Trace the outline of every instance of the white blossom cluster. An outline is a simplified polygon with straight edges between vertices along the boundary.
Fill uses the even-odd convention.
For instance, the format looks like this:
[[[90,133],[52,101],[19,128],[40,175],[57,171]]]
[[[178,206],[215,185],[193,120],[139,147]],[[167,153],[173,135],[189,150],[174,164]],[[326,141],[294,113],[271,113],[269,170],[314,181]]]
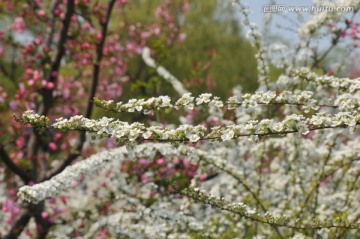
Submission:
[[[98,169],[104,162],[112,160],[116,158],[119,160],[123,160],[126,152],[126,148],[122,147],[113,151],[108,151],[100,152],[91,156],[86,160],[79,162],[74,165],[67,167],[62,173],[55,176],[49,180],[42,183],[31,186],[24,186],[19,190],[18,195],[20,200],[27,201],[35,203],[42,201],[47,198],[53,197],[72,186],[72,185],[81,175],[90,173]]]
[[[288,91],[286,90],[279,93],[272,91],[265,91],[267,92],[258,91],[252,94],[247,93],[240,96],[236,95],[230,97],[224,103],[220,98],[209,93],[204,93],[195,98],[189,93],[185,94],[174,103],[171,102],[171,98],[167,96],[152,97],[146,100],[144,99],[132,99],[125,103],[121,102],[116,103],[112,100],[107,101],[96,98],[95,97],[94,102],[97,106],[113,112],[144,112],[145,114],[154,110],[167,109],[178,109],[181,107],[185,107],[188,109],[193,109],[194,107],[206,104],[210,107],[214,107],[220,109],[226,105],[228,109],[234,109],[241,106],[247,109],[251,108],[255,108],[259,105],[269,105],[273,104],[278,105],[291,105],[300,106],[305,112],[309,112],[311,110],[317,110],[322,106],[326,107],[339,108],[339,110],[344,111],[358,109],[360,97],[349,94],[341,94],[336,97],[333,104],[324,104],[318,101],[312,91]]]
[[[68,119],[59,119],[53,124],[49,124],[49,119],[29,111],[23,114],[21,121],[31,124],[41,132],[49,127],[60,130],[88,131],[93,139],[105,139],[112,138],[128,145],[111,151],[103,151],[73,165],[48,181],[21,188],[18,195],[24,201],[38,202],[63,193],[70,197],[68,204],[63,207],[65,212],[51,233],[54,238],[71,237],[75,227],[86,238],[96,237],[96,233],[106,228],[112,238],[315,238],[352,238],[358,236],[360,209],[358,201],[360,194],[360,141],[357,132],[349,134],[347,128],[353,131],[360,122],[359,107],[360,80],[316,74],[317,66],[300,68],[297,61],[301,55],[316,52],[312,44],[301,45],[286,62],[286,69],[277,81],[269,83],[270,76],[265,49],[260,32],[248,19],[249,10],[239,1],[249,33],[258,52],[259,91],[252,94],[241,94],[240,90],[226,101],[207,92],[196,97],[185,90],[180,82],[151,58],[149,49],[144,48],[143,57],[147,65],[156,68],[158,73],[168,80],[182,97],[173,101],[168,95],[146,99],[132,99],[125,103],[93,99],[97,106],[115,112],[149,112],[153,110],[184,108],[190,110],[196,107],[209,106],[209,119],[216,119],[217,126],[182,124],[178,126],[150,126],[146,124],[124,122],[112,118],[88,119],[81,116],[75,116]],[[123,162],[129,159],[143,161],[160,157],[165,157],[173,166],[173,161],[181,159],[188,160],[198,167],[189,187],[177,192],[167,192],[156,182],[144,182],[120,170]],[[322,13],[313,15],[310,21],[298,30],[301,36],[309,40],[316,37],[317,28],[341,18],[341,13]],[[336,4],[342,6],[359,6],[359,1],[317,1],[317,4]],[[81,175],[90,174],[97,179],[80,182],[81,187],[75,188]],[[107,216],[102,215],[98,209],[101,202],[109,206]],[[225,118],[225,108],[235,110],[234,117]],[[72,226],[62,224],[61,220],[72,221]],[[261,105],[279,105],[283,107],[258,107]],[[193,147],[187,146],[188,142],[200,142]],[[171,169],[159,166],[159,171]],[[143,176],[154,175],[146,171]],[[163,142],[167,143],[148,143],[148,141]],[[269,88],[268,83],[273,91],[263,91]],[[106,187],[98,184],[106,182]],[[302,63],[306,65],[307,56]],[[156,197],[148,196],[158,193]]]
[[[80,176],[92,173],[97,170],[106,163],[115,160],[119,163],[126,159],[129,159],[129,154],[134,153],[136,158],[146,157],[151,159],[155,157],[158,152],[167,157],[172,157],[176,156],[181,152],[187,154],[187,149],[183,147],[183,150],[174,148],[168,144],[155,144],[149,143],[147,144],[140,145],[135,148],[134,152],[129,152],[129,148],[124,146],[111,150],[99,152],[75,164],[68,167],[63,171],[49,180],[32,186],[23,186],[19,191],[18,195],[21,200],[35,203],[43,200],[47,198],[53,197],[68,189],[78,180]]]
[[[277,95],[275,91],[269,91],[265,92],[256,92],[253,94],[246,94],[242,95],[241,99],[239,101],[239,97],[235,96],[229,98],[228,103],[230,108],[235,108],[235,106],[240,105],[245,108],[253,108],[258,107],[259,104],[266,104],[264,105],[273,104],[295,105],[299,106],[307,112],[311,109],[318,110],[320,105],[318,101],[313,98],[313,92],[309,91],[299,91],[295,92],[287,91],[283,91]]]
[[[107,163],[114,161],[119,164],[125,159],[128,153],[125,147],[121,147],[111,151],[105,151],[94,155],[70,167],[50,180],[33,186],[25,186],[20,189],[18,195],[22,200],[33,202],[37,202],[49,197],[53,197],[65,190],[68,190],[78,178],[81,175],[90,173]],[[196,188],[188,188],[180,192],[182,194],[219,209],[228,211],[253,220],[286,227],[296,227],[300,228],[323,227],[328,228],[345,225],[352,228],[359,228],[359,223],[351,223],[343,221],[337,225],[332,221],[317,221],[316,224],[308,225],[300,225],[290,221],[286,216],[275,216],[268,212],[262,215],[256,210],[243,203],[229,203],[223,198],[218,198],[208,194],[203,190]],[[137,157],[146,157],[153,158],[159,152],[166,157],[172,157],[182,155],[188,155],[192,158],[210,163],[239,180],[244,176],[236,172],[236,169],[231,169],[226,161],[220,159],[221,155],[215,156],[215,154],[210,155],[204,151],[196,149],[192,149],[186,146],[179,149],[174,148],[168,144],[144,144],[137,147],[135,150]],[[100,227],[102,225],[108,225],[110,218],[114,223],[119,221],[126,213],[115,214],[109,218],[104,218],[92,226],[88,234]],[[171,215],[158,209],[148,214],[151,218],[158,217],[168,217],[175,218]],[[191,220],[195,223],[194,218],[189,218],[177,214],[178,220]],[[139,217],[137,220],[142,220],[143,214],[139,213],[132,216]],[[133,201],[138,199],[131,199],[130,203],[136,203]],[[143,208],[142,211],[147,211],[148,209]],[[201,225],[199,229],[204,228]]]
[[[303,67],[303,68],[296,70],[293,71],[293,74],[301,78],[317,84],[338,89],[343,89],[350,93],[354,93],[360,89],[360,79],[338,78],[334,76],[322,76],[317,74],[313,72],[308,68]]]
[[[156,140],[174,142],[197,142],[200,140],[207,140],[226,141],[240,137],[247,136],[262,136],[274,134],[282,134],[298,132],[305,135],[311,130],[315,130],[324,128],[343,127],[353,127],[360,122],[360,114],[356,112],[340,112],[334,115],[322,113],[318,113],[308,118],[299,114],[294,114],[286,116],[284,120],[277,122],[272,119],[254,120],[248,122],[242,125],[233,124],[225,126],[216,126],[208,129],[203,125],[181,125],[174,129],[157,126],[146,127],[144,124],[136,122],[131,124],[110,118],[104,117],[98,120],[88,119],[82,116],[74,116],[69,119],[59,118],[56,123],[51,125],[52,128],[62,130],[86,131],[90,132],[93,140],[111,137],[119,141],[129,141]],[[32,111],[26,111],[23,116],[23,120],[27,123],[26,119],[30,118],[33,122],[37,116],[41,120],[40,116],[34,115]]]
[[[94,102],[97,106],[111,111],[118,112],[140,112],[144,111],[145,114],[152,110],[167,109],[179,109],[179,107],[185,107],[190,110],[194,108],[195,104],[197,106],[201,105],[206,104],[211,107],[215,107],[220,108],[224,106],[224,102],[220,100],[220,97],[214,96],[209,93],[204,93],[195,98],[191,93],[186,93],[173,104],[169,96],[165,96],[153,97],[146,100],[144,99],[132,99],[125,103],[121,102],[113,103],[115,102],[111,100],[107,101],[95,98]]]
[[[310,36],[314,34],[325,25],[331,23],[338,22],[340,18],[346,14],[348,12],[344,11],[326,11],[324,12],[313,12],[313,14],[309,21],[304,24],[300,29],[299,27],[299,33],[300,37],[305,38]],[[353,0],[338,0],[334,1],[317,1],[316,6],[323,7],[327,6],[330,7],[335,7],[339,6],[344,8],[347,7],[352,7],[357,10],[360,6],[360,5],[359,1]]]

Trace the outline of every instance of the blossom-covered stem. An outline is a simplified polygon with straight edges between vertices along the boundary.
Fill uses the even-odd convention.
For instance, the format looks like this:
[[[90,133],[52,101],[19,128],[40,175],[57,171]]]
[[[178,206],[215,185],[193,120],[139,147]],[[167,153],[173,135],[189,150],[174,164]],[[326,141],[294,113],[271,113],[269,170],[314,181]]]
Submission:
[[[308,205],[313,194],[314,192],[315,194],[314,198],[315,197],[314,201],[315,201],[313,210],[314,216],[315,217],[316,208],[317,208],[319,188],[321,183],[325,178],[329,176],[330,175],[327,175],[325,171],[325,167],[327,166],[329,161],[331,157],[332,151],[332,147],[334,147],[335,142],[332,143],[332,144],[328,146],[328,150],[329,150],[328,154],[327,154],[320,172],[314,177],[315,179],[314,184],[315,182],[315,185],[310,191],[308,194],[298,215],[299,218],[301,218],[303,213],[304,213],[305,209],[307,209],[307,205]],[[334,170],[334,172],[332,174],[336,172]]]
[[[303,103],[299,103],[281,102],[270,102],[268,103],[256,102],[256,104],[261,105],[268,105],[283,106],[287,105],[294,106],[306,106],[308,105]],[[316,104],[312,106],[319,107],[337,108],[340,107],[336,105],[322,104]],[[242,103],[225,103],[229,105],[234,105],[241,106],[244,104]]]
[[[259,206],[266,213],[267,209],[264,205],[259,197],[259,194],[254,192],[251,188],[244,180],[244,178],[241,178],[237,171],[232,168],[229,164],[230,163],[222,163],[221,160],[206,155],[208,154],[202,151],[198,150],[197,152],[200,156],[204,156],[201,158],[207,163],[212,165],[216,167],[222,171],[225,172],[237,180],[251,195],[256,202],[257,204],[255,205]],[[279,237],[279,238],[283,238],[283,237],[277,226],[272,225],[274,229]]]
[[[205,157],[206,153],[205,152],[197,151],[204,156],[203,158],[206,163],[212,165],[231,176],[235,179],[250,193],[252,197],[256,202],[257,205],[266,213],[267,209],[263,204],[258,196],[244,180],[239,174],[237,170],[232,169],[230,165],[227,163],[221,163],[221,161],[217,159],[215,159],[211,157]]]
[[[326,221],[314,220],[312,224],[306,224],[300,225],[299,222],[300,221],[292,222],[286,216],[276,217],[269,213],[263,215],[259,214],[256,210],[250,208],[246,205],[242,203],[231,203],[227,201],[223,198],[218,198],[208,194],[196,188],[187,188],[179,191],[179,193],[183,195],[205,204],[208,204],[215,208],[233,213],[245,218],[262,223],[267,224],[274,226],[283,227],[294,229],[309,230],[317,230],[325,228],[352,229],[360,229],[360,223],[345,222],[345,221],[335,219]]]
[[[298,77],[309,82],[312,82],[318,85],[329,87],[340,90],[346,90],[346,93],[353,93],[359,90],[360,90],[360,79],[358,78],[353,79],[345,78],[340,78],[333,76],[329,76],[319,75],[313,72],[312,72],[310,68],[302,67],[302,68],[290,71],[292,72],[289,74],[293,77]]]
[[[333,150],[334,145],[335,147],[335,140],[332,144],[328,145],[328,151],[329,151],[325,159],[322,167],[321,168],[320,179],[317,181],[320,182],[323,180],[325,171],[325,168],[328,164],[331,157]],[[318,206],[319,194],[320,183],[316,183],[316,187],[314,199],[313,214],[314,219],[316,216],[316,210]]]
[[[211,106],[215,106],[219,108],[225,105],[230,109],[242,106],[246,108],[254,108],[258,105],[271,105],[284,106],[282,105],[300,106],[306,108],[310,108],[314,109],[322,107],[335,108],[340,108],[339,105],[324,104],[318,103],[314,100],[310,98],[304,100],[301,95],[295,95],[290,99],[283,99],[286,92],[279,94],[270,91],[265,93],[257,92],[254,95],[246,94],[244,99],[240,101],[234,99],[234,97],[230,97],[227,101],[224,102],[217,97],[212,100],[207,102],[201,101],[201,96],[194,98],[195,102],[202,102],[200,103],[196,103],[196,106],[207,104]],[[171,99],[166,96],[161,96],[159,97],[153,97],[146,100],[142,99],[137,100],[133,99],[125,103],[120,102],[116,103],[112,100],[108,101],[99,99],[95,97],[92,102],[98,107],[115,113],[141,111],[145,113],[148,111],[154,111],[154,110],[179,108],[180,106],[185,107],[194,107],[194,101],[189,101],[183,104],[171,103]],[[264,98],[259,94],[273,94],[273,97],[269,99]],[[359,99],[356,97],[349,97],[355,100]],[[344,95],[339,95],[338,98],[342,97]],[[295,99],[299,96],[299,100]],[[310,100],[312,102],[306,102]]]
[[[350,162],[343,164],[340,165],[335,168],[331,168],[330,170],[326,171],[324,169],[324,171],[321,176],[321,177],[316,180],[315,179],[315,184],[310,191],[307,196],[304,202],[304,205],[298,215],[298,217],[301,217],[304,212],[305,209],[307,209],[306,206],[308,203],[313,193],[317,191],[320,185],[323,181],[325,179],[333,175],[339,170],[342,168],[347,167],[351,167],[349,166],[360,159],[357,158],[355,159],[350,161]]]
[[[202,125],[193,126],[189,125],[182,125],[175,129],[150,126],[152,127],[147,127],[143,124],[137,122],[132,124],[109,118],[104,117],[98,120],[93,120],[85,118],[81,116],[75,116],[69,119],[58,119],[56,123],[49,125],[47,124],[48,118],[34,113],[31,111],[27,111],[23,115],[20,121],[31,124],[41,132],[48,128],[73,131],[86,131],[92,133],[92,140],[112,137],[119,142],[142,142],[146,140],[165,142],[197,142],[201,140],[206,140],[225,141],[242,137],[256,136],[258,137],[296,133],[300,133],[305,135],[312,131],[331,128],[349,127],[353,128],[360,124],[360,120],[357,113],[345,112],[340,112],[333,116],[321,114],[314,115],[309,118],[299,115],[294,114],[286,117],[283,121],[277,123],[269,119],[264,119],[260,121],[251,121],[245,124],[234,124],[221,127],[217,126],[209,129]]]
[[[13,162],[7,153],[4,147],[4,145],[0,144],[0,157],[1,159],[9,169],[17,175],[26,183],[30,182],[31,180],[30,176],[17,165]]]
[[[250,22],[249,15],[249,11],[248,7],[239,0],[234,0],[233,3],[235,3],[239,5],[241,9],[241,12],[244,18],[243,24],[244,23],[248,28],[249,26],[249,32],[253,40],[252,45],[256,47],[257,52],[255,56],[257,61],[258,79],[259,77],[258,82],[265,85],[267,90],[269,90],[269,70],[270,72],[269,64],[263,44],[262,39],[261,33],[259,31],[257,26],[251,23]]]

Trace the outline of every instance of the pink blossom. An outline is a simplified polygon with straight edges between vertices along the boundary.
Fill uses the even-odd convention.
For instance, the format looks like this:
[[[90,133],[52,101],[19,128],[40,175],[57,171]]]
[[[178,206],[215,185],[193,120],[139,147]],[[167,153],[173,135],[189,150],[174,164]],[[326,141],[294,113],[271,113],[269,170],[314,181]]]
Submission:
[[[50,204],[55,204],[56,202],[56,198],[49,198],[48,201]]]
[[[17,216],[20,214],[20,210],[17,206],[15,201],[7,199],[2,205],[2,211],[5,212],[10,213],[6,221],[8,224],[12,224]]]
[[[21,137],[17,139],[16,138],[15,143],[18,149],[20,149],[24,147],[25,143],[25,141],[23,137]]]
[[[149,176],[141,175],[141,182],[146,183],[151,182],[151,178]]]
[[[95,37],[97,40],[101,40],[102,38],[102,34],[103,33],[100,32],[96,33]]]
[[[55,85],[53,82],[47,82],[45,87],[43,87],[47,89],[50,90],[54,89]]]
[[[138,161],[142,166],[146,167],[150,165],[151,163],[149,160],[141,158],[141,159],[138,160]]]
[[[10,109],[14,111],[17,110],[17,105],[16,101],[11,101],[9,104]]]
[[[160,158],[156,160],[156,165],[160,166],[160,167],[165,165],[166,163],[165,159],[164,158]]]
[[[38,10],[37,12],[38,16],[43,17],[45,17],[46,14],[44,10]]]
[[[19,31],[17,32],[19,33],[23,33],[24,29],[25,31],[26,25],[24,19],[21,17],[17,17],[12,24],[10,28],[10,29],[15,30]]]
[[[50,142],[48,145],[51,150],[53,151],[57,150],[57,146],[54,142]]]
[[[44,210],[41,214],[41,216],[44,220],[45,219],[49,217],[49,213],[45,211]]]
[[[203,174],[201,174],[198,178],[199,181],[205,181],[207,177],[207,175]]]
[[[59,140],[62,136],[62,134],[60,133],[56,133],[53,139],[55,142]]]

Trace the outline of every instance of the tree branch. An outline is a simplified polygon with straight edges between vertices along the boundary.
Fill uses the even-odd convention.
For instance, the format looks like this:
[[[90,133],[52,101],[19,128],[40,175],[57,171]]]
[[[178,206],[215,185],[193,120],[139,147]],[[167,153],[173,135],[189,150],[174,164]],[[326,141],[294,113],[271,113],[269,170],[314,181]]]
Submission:
[[[22,232],[25,227],[28,223],[31,218],[31,213],[28,211],[27,211],[23,213],[12,226],[9,232],[5,235],[3,239],[11,239],[18,238],[18,237]]]
[[[99,76],[101,68],[101,63],[103,56],[103,50],[108,30],[108,26],[112,10],[116,1],[117,0],[110,0],[108,6],[106,14],[106,18],[105,22],[101,22],[101,18],[100,21],[102,37],[100,41],[96,46],[96,60],[93,65],[92,81],[89,98],[88,97],[87,106],[84,115],[85,117],[90,118],[93,110],[94,105],[92,100],[95,96],[97,87],[98,87]],[[58,168],[56,168],[41,180],[42,181],[48,180],[62,171],[76,159],[81,153],[84,143],[86,139],[86,132],[80,132],[78,144],[76,148],[76,153],[71,154],[60,164]]]
[[[57,54],[54,61],[53,61],[50,72],[48,73],[48,77],[47,81],[50,82],[55,82],[57,78],[58,77],[52,73],[56,72],[56,74],[59,70],[61,62],[62,59],[65,54],[66,49],[65,48],[65,44],[67,40],[68,36],[68,32],[70,27],[71,22],[71,18],[73,14],[75,9],[75,5],[74,0],[68,0],[67,3],[67,9],[63,22],[63,26],[61,30],[60,37],[58,43],[57,50]],[[44,99],[39,111],[39,113],[44,114],[42,115],[47,115],[53,103],[53,99],[52,94],[53,90],[51,89],[44,89],[42,93],[43,93],[43,97]]]
[[[30,182],[31,180],[30,176],[18,166],[13,162],[7,153],[3,145],[1,143],[0,145],[0,157],[7,167],[8,168],[17,175],[26,183]]]

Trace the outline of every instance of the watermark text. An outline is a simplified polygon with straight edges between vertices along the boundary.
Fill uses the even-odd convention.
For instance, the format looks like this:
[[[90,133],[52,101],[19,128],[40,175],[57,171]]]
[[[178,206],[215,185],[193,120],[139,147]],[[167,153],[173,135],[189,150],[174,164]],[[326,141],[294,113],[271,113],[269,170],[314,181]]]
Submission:
[[[276,4],[271,4],[267,5],[263,5],[262,8],[262,12],[267,13],[275,13],[296,12],[353,12],[355,9],[355,7],[349,6],[319,6],[315,5],[307,6],[291,6]]]

